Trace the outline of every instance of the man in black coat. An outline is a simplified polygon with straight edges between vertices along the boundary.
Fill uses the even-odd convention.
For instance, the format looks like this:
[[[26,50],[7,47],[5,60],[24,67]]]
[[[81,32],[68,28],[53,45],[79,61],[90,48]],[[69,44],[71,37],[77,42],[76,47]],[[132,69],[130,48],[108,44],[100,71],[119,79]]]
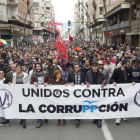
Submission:
[[[92,62],[92,67],[91,65],[92,69],[93,70],[88,71],[85,77],[85,83],[88,89],[90,86],[90,84],[93,85],[101,84],[101,88],[102,88],[106,85],[107,81],[105,78],[104,74],[98,70],[98,64],[96,61]],[[97,123],[98,127],[101,128],[102,126],[102,119],[96,119],[91,122],[93,123]]]
[[[128,60],[124,59],[122,62],[122,67],[115,69],[110,80],[111,84],[112,82],[114,86],[117,86],[117,84],[130,83],[132,83],[132,85],[135,85],[135,81],[134,83],[132,76],[132,72],[128,69],[127,70],[128,65],[127,64]],[[121,120],[121,118],[116,118],[116,125],[119,125]],[[127,121],[127,119],[123,118],[123,121]]]
[[[67,83],[70,83],[72,85],[70,86],[79,85],[83,86],[84,84],[85,78],[85,74],[79,70],[81,70],[81,66],[78,62],[78,64],[75,64],[74,67],[74,71],[73,72],[69,74],[67,81]],[[76,119],[75,122],[76,125],[79,125],[80,124],[80,120],[78,119]]]

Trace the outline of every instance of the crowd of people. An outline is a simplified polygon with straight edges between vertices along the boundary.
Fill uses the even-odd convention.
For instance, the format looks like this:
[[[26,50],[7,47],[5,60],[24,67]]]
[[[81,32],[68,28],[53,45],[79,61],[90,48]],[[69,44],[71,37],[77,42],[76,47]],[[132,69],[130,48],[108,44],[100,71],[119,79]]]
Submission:
[[[139,65],[140,63],[139,59],[139,55],[136,51],[134,46],[130,46],[126,43],[124,44],[120,44],[117,46],[113,44],[106,46],[105,44],[96,46],[92,43],[88,42],[74,41],[76,42],[68,42],[69,49],[68,50],[68,62],[69,63],[65,64],[66,60],[64,57],[61,61],[61,55],[57,59],[58,52],[56,48],[54,48],[54,42],[50,42],[42,44],[29,46],[12,48],[6,49],[0,49],[0,84],[8,84],[10,87],[10,84],[32,84],[37,87],[40,85],[44,85],[44,87],[48,86],[57,85],[65,85],[65,86],[69,85],[73,86],[78,85],[84,86],[85,84],[88,89],[92,85],[101,85],[101,89],[107,84],[112,84],[117,87],[117,84],[130,83],[133,85],[140,82],[140,69]],[[10,121],[2,117],[1,116],[1,121],[0,125],[10,126]],[[102,119],[97,119],[92,121],[92,123],[96,123],[99,128],[103,127],[102,126]],[[116,126],[120,124],[121,120],[126,121],[128,120],[125,118],[116,118]],[[38,119],[36,128],[40,128],[43,123],[43,119]],[[64,126],[67,124],[66,120],[58,120],[57,126],[60,126],[62,121]],[[26,120],[22,119],[19,123],[23,125],[23,128],[26,128]],[[80,124],[80,120],[76,119],[74,124],[79,125]],[[44,123],[49,122],[45,118]]]

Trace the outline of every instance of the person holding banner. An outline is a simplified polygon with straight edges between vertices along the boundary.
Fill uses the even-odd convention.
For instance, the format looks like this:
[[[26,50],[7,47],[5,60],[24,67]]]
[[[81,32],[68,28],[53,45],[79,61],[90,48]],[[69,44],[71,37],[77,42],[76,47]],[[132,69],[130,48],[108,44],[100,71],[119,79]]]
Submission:
[[[29,84],[29,80],[28,75],[27,73],[23,72],[23,70],[22,66],[18,65],[16,67],[16,73],[13,74],[12,83],[15,84],[23,84],[24,85],[25,84]],[[25,119],[21,119],[20,124],[23,124],[23,128],[26,128],[26,120]],[[10,85],[11,83],[12,82],[7,83]]]
[[[10,81],[9,80],[5,80],[4,75],[4,71],[0,69],[0,84],[8,84],[6,83]],[[5,119],[4,117],[1,117],[1,121],[0,126],[4,126],[2,125],[9,126],[10,124],[10,123],[9,119]]]
[[[53,75],[53,79],[50,79],[48,83],[50,85],[48,86],[55,85],[66,85],[66,80],[64,79],[62,79],[62,75],[60,70],[56,70]],[[60,126],[61,125],[61,121],[59,118],[57,125]],[[64,118],[63,123],[63,125],[66,125],[66,121]],[[55,93],[58,94],[60,93]]]
[[[115,69],[112,75],[111,80],[111,84],[112,82],[114,86],[117,86],[117,84],[130,83],[132,82],[132,85],[135,85],[135,81],[134,83],[132,76],[132,72],[128,69],[128,65],[127,64],[128,60],[124,59],[122,62],[122,67]],[[116,125],[119,125],[121,120],[121,118],[116,118],[116,123],[115,121]],[[127,119],[123,118],[123,121],[127,121]]]
[[[92,70],[88,71],[85,77],[85,83],[88,89],[90,87],[90,83],[92,85],[101,84],[101,88],[103,88],[107,83],[107,81],[103,73],[98,70],[98,63],[95,61],[93,61],[91,66],[92,68]],[[102,119],[95,119],[91,122],[93,123],[97,123],[98,127],[101,128],[102,126]]]
[[[84,84],[85,79],[85,75],[81,70],[80,72],[81,68],[81,65],[78,63],[74,65],[74,71],[73,72],[69,74],[67,81],[67,83],[70,83],[72,87],[73,86],[75,85],[79,85],[83,86]],[[76,125],[79,125],[80,124],[80,120],[78,119],[76,119],[75,122]]]
[[[34,84],[37,88],[38,86],[39,85],[44,85],[45,88],[48,84],[49,76],[49,74],[48,73],[43,71],[43,68],[41,63],[36,63],[35,68],[36,72],[32,74],[31,79],[31,80],[30,84]],[[42,119],[38,119],[37,121],[37,125],[36,128],[40,128],[41,127],[43,123]],[[47,122],[47,120],[44,121]]]

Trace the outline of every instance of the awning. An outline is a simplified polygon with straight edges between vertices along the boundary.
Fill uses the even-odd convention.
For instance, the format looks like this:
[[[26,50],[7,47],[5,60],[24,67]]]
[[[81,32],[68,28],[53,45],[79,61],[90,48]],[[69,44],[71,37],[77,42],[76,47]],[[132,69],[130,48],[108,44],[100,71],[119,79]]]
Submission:
[[[126,33],[126,35],[140,35],[140,32],[129,32],[131,33]]]

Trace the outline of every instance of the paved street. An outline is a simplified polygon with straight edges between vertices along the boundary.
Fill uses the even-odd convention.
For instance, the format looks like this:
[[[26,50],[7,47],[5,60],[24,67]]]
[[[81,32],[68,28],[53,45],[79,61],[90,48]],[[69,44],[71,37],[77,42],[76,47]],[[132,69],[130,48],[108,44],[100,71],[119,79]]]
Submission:
[[[62,126],[57,126],[57,120],[49,120],[49,122],[48,123],[43,125],[40,129],[35,128],[36,124],[36,120],[27,120],[27,128],[23,129],[21,125],[19,124],[19,120],[11,120],[11,124],[9,127],[3,126],[0,127],[0,130],[1,136],[0,140],[30,140],[57,140],[140,140],[140,121],[139,117],[134,119],[129,119],[128,122],[122,122],[120,126],[115,126],[114,121],[115,120],[106,120],[106,122],[107,126],[104,126],[104,122],[102,129],[99,129],[96,125],[92,125],[91,120],[83,120],[81,121],[81,125],[78,127],[76,127],[73,120],[67,120],[67,124],[66,126],[60,125]],[[109,130],[107,128],[108,126]]]

